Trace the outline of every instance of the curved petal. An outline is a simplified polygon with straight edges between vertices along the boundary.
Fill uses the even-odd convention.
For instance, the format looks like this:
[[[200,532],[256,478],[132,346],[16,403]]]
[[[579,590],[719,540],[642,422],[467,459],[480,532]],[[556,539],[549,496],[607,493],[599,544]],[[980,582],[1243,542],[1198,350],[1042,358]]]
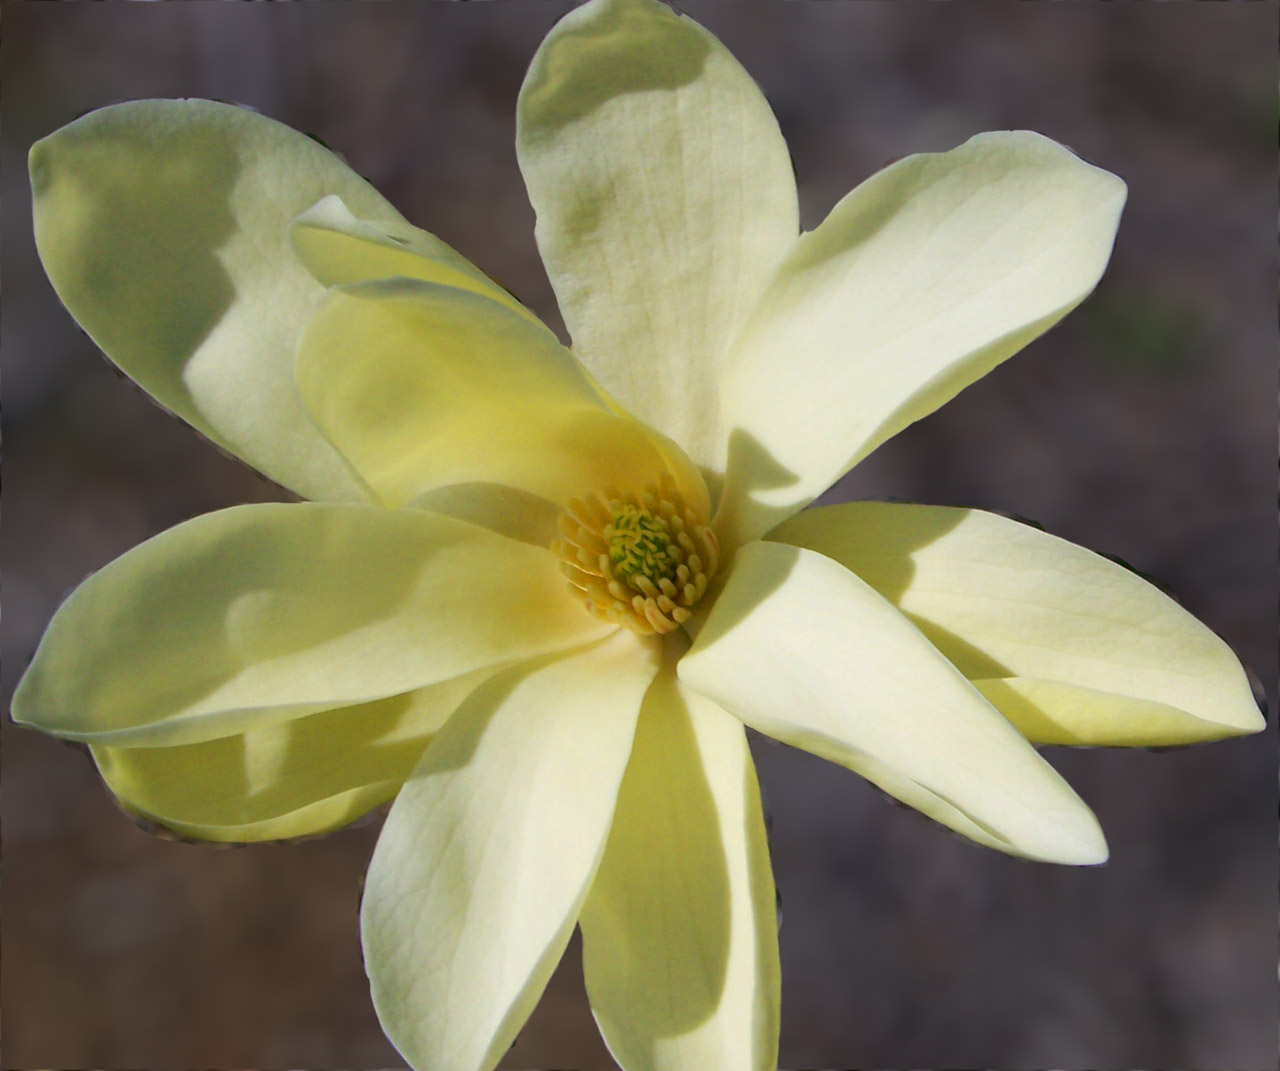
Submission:
[[[680,679],[762,732],[853,769],[899,799],[970,838],[1003,851],[1053,862],[1091,864],[1106,859],[1105,841],[1091,811],[1049,765],[901,613],[844,566],[811,550],[757,541],[740,549],[726,584],[679,669]]]
[[[723,452],[719,407],[720,381],[728,344],[798,234],[798,212],[791,163],[775,119],[758,87],[728,51],[702,27],[654,0],[595,0],[566,15],[550,32],[532,61],[517,106],[517,155],[537,218],[537,241],[577,353],[605,387],[643,421],[672,437],[700,464],[720,470]]]
[[[682,687],[668,668],[656,679],[646,696],[605,853],[581,914],[586,988],[603,1036],[618,1063],[629,1071],[683,1071],[690,1068],[731,1068],[746,1071],[773,1071],[777,1064],[779,979],[775,893],[755,771],[741,723],[710,701]]]
[[[192,744],[152,747],[95,746],[91,751],[105,782],[127,809],[184,836],[225,843],[283,839],[326,832],[347,824],[395,795],[436,733],[459,704],[496,670],[486,669],[416,691],[270,724],[235,735]]]
[[[488,297],[537,323],[536,317],[512,296],[435,236],[403,222],[372,223],[355,217],[338,195],[327,196],[294,220],[289,231],[294,251],[312,276],[325,287],[393,277],[413,278],[467,290]]]
[[[548,552],[442,515],[353,505],[299,503],[236,507],[196,518],[147,541],[87,579],[58,610],[14,696],[14,719],[60,736],[100,744],[154,745],[199,742],[338,706],[384,698],[488,667],[588,642],[610,631],[580,608]]]
[[[322,289],[293,254],[288,231],[293,218],[328,195],[339,195],[358,217],[407,228],[394,208],[344,163],[314,140],[243,108],[203,100],[149,100],[125,103],[92,112],[35,144],[30,153],[36,242],[47,274],[68,310],[114,362],[157,400],[217,443],[300,495],[313,499],[360,500],[365,495],[308,420],[296,396],[291,370],[296,339]]]
[[[1093,553],[1024,524],[982,511],[880,502],[860,502],[806,510],[770,533],[769,539],[809,548],[842,563],[902,610],[1013,724],[1036,744],[1145,745],[1188,743],[1261,730],[1264,726],[1242,667],[1224,642],[1164,594],[1132,572]]]
[[[297,372],[298,390],[316,423],[387,506],[398,506],[436,487],[477,481],[500,484],[559,503],[611,485],[639,490],[668,468],[688,500],[706,511],[706,492],[698,472],[673,444],[663,442],[639,422],[608,407],[575,359],[549,330],[476,293],[416,280],[392,279],[333,288],[315,313],[300,343]]]
[[[743,540],[755,538],[807,504],[880,443],[941,405],[1055,324],[1094,288],[1108,260],[1125,195],[1124,183],[1040,135],[1022,131],[980,134],[951,152],[910,156],[871,177],[841,201],[817,230],[804,236],[780,269],[739,337],[725,390],[731,454],[721,521]]]
[[[461,519],[490,529],[502,535],[545,548],[561,536],[558,524],[563,509],[545,498],[496,483],[478,481],[442,486],[423,493],[405,504],[407,509],[425,509]]]
[[[361,913],[362,939],[375,1007],[385,1031],[412,1067],[422,1071],[484,1071],[497,1064],[535,1004],[566,945],[604,847],[643,696],[658,667],[658,647],[623,630],[589,650],[504,673],[477,690],[444,727],[393,805],[369,867]]]

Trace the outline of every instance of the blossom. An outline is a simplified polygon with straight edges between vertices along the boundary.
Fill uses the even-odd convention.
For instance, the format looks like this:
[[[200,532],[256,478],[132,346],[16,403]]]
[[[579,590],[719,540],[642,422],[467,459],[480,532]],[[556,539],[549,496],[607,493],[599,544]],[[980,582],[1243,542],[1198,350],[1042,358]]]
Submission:
[[[234,842],[325,832],[394,797],[369,873],[361,924],[376,1007],[390,1037],[416,1067],[489,1068],[511,1042],[579,922],[589,996],[607,1043],[625,1068],[772,1067],[777,1053],[778,973],[772,873],[744,724],[848,766],[941,823],[1002,851],[1066,863],[1099,863],[1106,849],[1094,817],[1032,745],[1188,743],[1260,728],[1244,674],[1224,644],[1136,575],[1044,533],[983,512],[880,503],[804,508],[858,460],[1046,330],[1089,294],[1105,267],[1125,193],[1122,182],[1033,133],[983,134],[950,153],[910,157],[871,177],[810,234],[800,235],[790,162],[767,103],[733,58],[703,29],[650,0],[592,0],[554,28],[535,58],[519,100],[517,152],[538,217],[538,240],[574,343],[571,353],[513,297],[443,243],[406,223],[377,193],[317,144],[251,112],[208,102],[138,102],[92,113],[32,149],[37,241],[49,276],[72,313],[120,368],[205,435],[312,502],[239,507],[198,518],[155,538],[89,578],[58,612],[14,700],[17,720],[89,744],[106,782],[129,808],[188,835]]]

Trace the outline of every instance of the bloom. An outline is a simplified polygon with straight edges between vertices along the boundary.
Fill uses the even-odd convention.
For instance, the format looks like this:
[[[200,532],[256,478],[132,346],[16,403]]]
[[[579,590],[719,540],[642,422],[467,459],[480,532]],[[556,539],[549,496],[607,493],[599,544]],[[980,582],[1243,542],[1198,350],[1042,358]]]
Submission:
[[[866,504],[790,516],[866,451],[1008,355],[1087,293],[1106,259],[1122,192],[1117,182],[1033,135],[991,135],[945,156],[905,160],[854,193],[818,231],[798,241],[789,168],[768,109],[731,59],[694,26],[646,3],[585,7],[553,32],[522,95],[520,155],[539,214],[539,235],[586,374],[517,304],[456,255],[411,227],[319,150],[259,119],[213,105],[139,105],[94,116],[50,140],[33,156],[42,256],[70,308],[122,367],[201,429],[298,491],[325,504],[232,510],[174,530],[92,579],[57,620],[19,699],[19,715],[92,743],[109,784],[136,810],[213,839],[246,839],[326,829],[393,795],[405,779],[372,871],[365,914],[370,969],[387,1029],[416,1064],[460,1067],[491,1062],[510,1039],[581,911],[592,1002],[623,1064],[769,1065],[776,1023],[771,881],[740,719],[850,765],[942,820],[1004,849],[1071,861],[1097,860],[1102,844],[1086,810],[1011,728],[1039,741],[1164,742],[1246,730],[1256,721],[1229,653],[1141,583],[1081,551],[983,514]],[[662,641],[638,640],[609,620],[587,616],[556,569],[569,541],[604,540],[628,580],[671,583],[673,519],[659,505],[665,474],[693,516],[689,537],[711,586],[687,606],[701,618]],[[572,516],[595,495],[609,519]],[[614,546],[608,526],[648,536]],[[655,507],[624,500],[653,483]]]

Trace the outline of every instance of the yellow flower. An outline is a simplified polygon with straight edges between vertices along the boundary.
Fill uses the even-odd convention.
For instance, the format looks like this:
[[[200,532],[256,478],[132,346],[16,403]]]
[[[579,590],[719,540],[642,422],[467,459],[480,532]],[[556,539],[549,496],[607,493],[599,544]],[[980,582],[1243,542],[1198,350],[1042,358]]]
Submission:
[[[96,111],[37,144],[30,155],[39,254],[66,307],[119,366],[175,414],[311,503],[242,506],[195,519],[149,541],[89,578],[59,610],[13,700],[16,720],[89,745],[107,783],[129,808],[193,837],[241,842],[325,832],[395,797],[369,871],[361,922],[375,1004],[388,1034],[415,1068],[492,1068],[536,1002],[576,923],[582,924],[587,989],[604,1038],[624,1068],[773,1068],[779,1000],[774,894],[756,780],[742,724],[845,765],[947,826],[1002,851],[1071,864],[1102,862],[1106,844],[1090,810],[1035,751],[1033,744],[1169,745],[1253,732],[1262,726],[1242,670],[1222,641],[1132,573],[1042,532],[979,511],[872,502],[804,509],[852,465],[1053,325],[1087,295],[1104,271],[1125,194],[1123,183],[1035,133],[982,134],[951,152],[905,158],[853,190],[814,233],[800,235],[788,152],[761,92],[714,37],[652,0],[593,0],[558,23],[535,57],[519,101],[517,151],[537,215],[537,238],[573,339],[573,353],[509,294],[439,240],[410,226],[374,190],[316,143],[258,115],[207,101],[142,101]]]

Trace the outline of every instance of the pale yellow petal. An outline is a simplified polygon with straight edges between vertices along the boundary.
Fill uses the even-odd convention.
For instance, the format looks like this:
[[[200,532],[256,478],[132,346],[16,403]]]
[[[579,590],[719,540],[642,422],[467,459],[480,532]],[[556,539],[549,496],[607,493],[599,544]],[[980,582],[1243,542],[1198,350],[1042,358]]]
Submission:
[[[30,156],[35,234],[42,263],[65,306],[112,361],[156,399],[212,440],[290,489],[312,499],[362,500],[364,493],[302,411],[292,380],[296,339],[323,290],[298,260],[289,242],[292,218],[328,195],[337,195],[360,218],[406,227],[395,209],[350,168],[315,140],[244,108],[203,100],[145,100],[111,106],[90,113],[33,145]]]
[[[681,1071],[704,1068],[732,1068],[736,1071],[772,1071],[777,1065],[779,982],[775,894],[755,772],[741,723],[712,702],[682,687],[667,668],[646,695],[607,847],[581,916],[586,987],[601,1033],[618,1063],[629,1071]]]
[[[739,337],[725,385],[729,456],[720,524],[729,544],[757,537],[806,505],[884,440],[931,412],[1056,323],[1095,287],[1109,259],[1126,185],[1042,136],[1024,131],[980,134],[951,152],[910,156],[871,177],[846,197],[814,232],[805,235],[780,269]]]
[[[982,511],[893,503],[861,502],[806,510],[769,534],[771,539],[806,547],[838,560],[906,613],[933,643],[1034,743],[1138,746],[1180,744],[1258,731],[1264,726],[1242,666],[1223,641],[1163,593],[1131,571],[1093,553],[1024,524]]]
[[[438,730],[458,705],[496,670],[486,669],[436,685],[384,699],[267,724],[232,736],[185,745],[140,747],[96,746],[91,751],[109,788],[129,810],[184,836],[214,841],[243,842],[288,838],[325,832],[346,824],[395,795]]]
[[[437,487],[477,482],[499,484],[558,503],[609,487],[639,490],[669,469],[689,501],[706,511],[706,493],[702,480],[688,459],[632,418],[608,406],[570,352],[545,328],[472,291],[398,278],[332,289],[311,321],[300,345],[297,376],[301,396],[317,424],[386,505],[397,506]]]
[[[433,235],[403,222],[375,223],[357,218],[337,195],[329,195],[294,220],[290,232],[294,250],[312,276],[325,287],[393,277],[414,278],[468,290],[490,298],[536,322],[536,318],[509,293]]]
[[[547,547],[562,536],[558,526],[563,507],[540,496],[497,483],[475,481],[442,486],[423,493],[406,503],[405,508],[424,509],[454,517],[488,528],[502,535],[527,542],[539,547]]]
[[[607,633],[610,627],[590,617],[570,594],[550,552],[467,523],[424,511],[389,511],[370,506],[301,503],[241,506],[193,519],[139,546],[86,580],[58,610],[14,696],[14,719],[66,738],[101,744],[174,744],[225,737],[279,720],[408,692],[480,669],[582,644]]]
[[[518,100],[517,155],[537,217],[536,237],[578,356],[629,411],[675,440],[701,465],[711,465],[721,453],[720,381],[729,343],[799,231],[791,161],[772,112],[756,84],[726,49],[697,23],[655,0],[592,0],[556,24],[535,56]]]
[[[603,851],[644,694],[658,667],[658,646],[624,630],[588,650],[510,671],[481,686],[445,725],[393,805],[370,864],[361,911],[363,947],[376,1010],[386,1033],[416,1071],[487,1071],[498,1062],[537,1001],[565,947]]]
[[[1062,863],[1099,863],[1106,858],[1105,840],[1091,811],[1049,765],[897,609],[840,563],[810,550],[777,543],[754,542],[740,548],[726,584],[679,669],[680,679],[762,732],[857,771],[889,793],[974,840],[1011,853]]]

